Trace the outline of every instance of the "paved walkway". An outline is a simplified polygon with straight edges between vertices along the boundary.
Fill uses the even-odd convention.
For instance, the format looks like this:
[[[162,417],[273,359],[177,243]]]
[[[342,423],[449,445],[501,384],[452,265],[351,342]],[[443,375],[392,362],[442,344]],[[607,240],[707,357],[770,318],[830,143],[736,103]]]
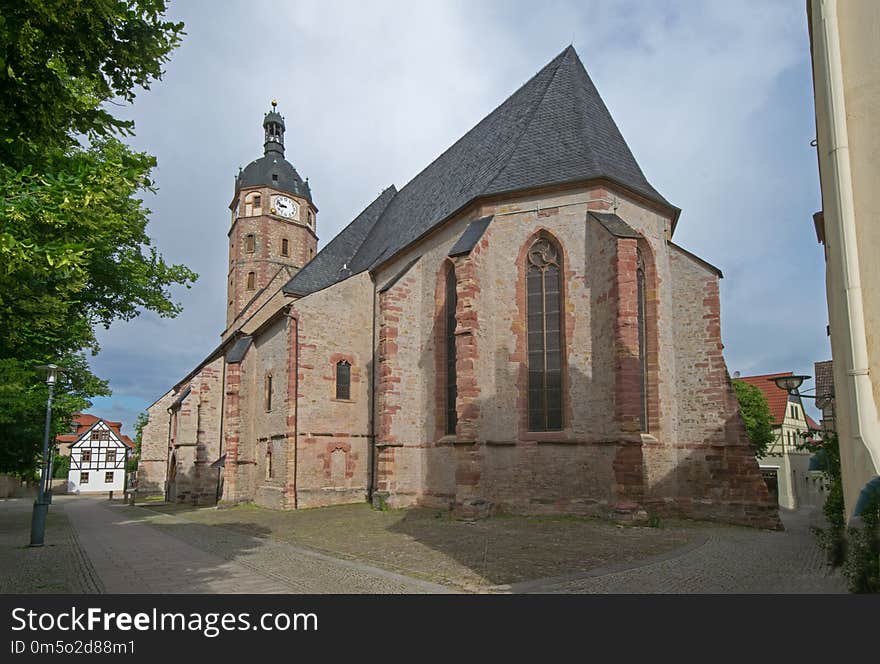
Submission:
[[[726,593],[767,594],[814,593],[847,593],[846,582],[838,570],[833,570],[826,565],[824,553],[818,547],[809,527],[817,522],[818,514],[809,508],[798,511],[780,510],[786,530],[782,532],[763,531],[740,528],[706,528],[706,537],[696,543],[628,569],[601,569],[566,578],[539,580],[510,586],[506,590],[515,592],[566,593]]]
[[[63,508],[77,532],[79,543],[95,571],[105,593],[419,593],[446,591],[444,587],[403,576],[352,561],[342,560],[282,543],[245,536],[226,530],[197,524],[169,515],[159,515],[141,508],[109,503],[103,498],[74,497],[65,498],[57,497],[53,508]]]
[[[76,539],[97,579],[96,590],[111,593],[402,593],[448,592],[448,588],[350,560],[345,560],[275,540],[250,536],[224,528],[195,522],[176,516],[91,498],[58,498],[53,509],[63,508],[76,532]],[[654,558],[567,576],[491,588],[495,592],[587,593],[846,593],[846,585],[839,571],[829,570],[809,528],[816,515],[815,511],[783,512],[784,533],[720,526],[700,527],[700,536],[689,545]]]

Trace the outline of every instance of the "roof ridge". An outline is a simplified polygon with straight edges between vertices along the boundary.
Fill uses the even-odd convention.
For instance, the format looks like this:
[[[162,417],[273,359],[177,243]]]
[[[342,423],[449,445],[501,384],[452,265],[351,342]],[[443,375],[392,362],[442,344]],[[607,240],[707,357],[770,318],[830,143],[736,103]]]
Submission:
[[[531,110],[528,119],[518,137],[516,143],[513,147],[504,163],[497,171],[492,179],[485,185],[484,190],[488,190],[491,186],[499,177],[510,163],[515,155],[520,144],[527,133],[538,111],[546,99],[547,93],[558,74],[562,64],[569,56],[574,51],[573,46],[569,45],[555,58],[553,62],[558,61],[552,75],[549,79],[538,101]],[[545,68],[535,74],[533,78],[537,77]]]

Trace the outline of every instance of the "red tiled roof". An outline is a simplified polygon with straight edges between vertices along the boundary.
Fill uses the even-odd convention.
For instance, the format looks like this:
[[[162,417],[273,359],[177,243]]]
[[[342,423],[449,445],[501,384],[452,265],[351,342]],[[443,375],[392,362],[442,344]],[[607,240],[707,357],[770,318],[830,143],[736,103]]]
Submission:
[[[808,426],[811,430],[821,431],[821,428],[818,423],[815,422],[812,417],[805,413],[806,418]]]
[[[752,376],[745,376],[738,379],[760,389],[764,394],[767,399],[771,414],[775,424],[781,424],[784,418],[788,401],[788,393],[784,390],[777,388],[772,379],[776,377],[787,376],[793,375],[791,371],[777,373]]]
[[[75,433],[61,434],[55,437],[57,442],[68,443],[76,442],[87,430],[99,420],[103,420],[127,447],[135,449],[135,444],[127,435],[121,434],[121,429],[122,423],[105,420],[97,416],[87,413],[78,413],[73,416],[73,422],[76,426]]]

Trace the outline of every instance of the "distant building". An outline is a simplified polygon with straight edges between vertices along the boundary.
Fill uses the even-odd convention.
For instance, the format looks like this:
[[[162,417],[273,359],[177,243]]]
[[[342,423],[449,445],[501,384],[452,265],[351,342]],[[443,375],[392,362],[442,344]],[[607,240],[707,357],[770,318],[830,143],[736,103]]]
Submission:
[[[831,360],[816,363],[814,365],[816,406],[822,412],[821,425],[821,430],[833,431],[835,426],[834,405],[834,393],[833,364]]]
[[[135,448],[133,441],[127,436],[121,433],[121,423],[108,421],[90,414],[83,413],[75,415],[72,424],[73,432],[57,436],[56,441],[60,454],[71,458],[68,476],[67,491],[73,493],[121,491],[125,490],[126,461]]]
[[[815,504],[814,482],[810,473],[810,459],[813,452],[803,447],[808,431],[819,431],[819,426],[804,410],[802,399],[798,396],[792,396],[775,385],[773,379],[781,376],[792,375],[792,371],[779,373],[740,377],[739,379],[761,390],[766,397],[773,420],[774,441],[765,456],[759,459],[760,467],[772,484],[775,479],[780,507],[795,509],[805,504]]]
[[[880,252],[880,131],[880,40],[877,29],[880,24],[880,1],[807,0],[807,8],[814,86],[817,152],[823,209],[814,215],[816,235],[824,247],[826,266],[826,289],[832,357],[835,426],[839,439],[845,507],[850,519],[864,503],[871,486],[880,488],[880,418],[877,413],[880,396],[880,262],[876,259]]]

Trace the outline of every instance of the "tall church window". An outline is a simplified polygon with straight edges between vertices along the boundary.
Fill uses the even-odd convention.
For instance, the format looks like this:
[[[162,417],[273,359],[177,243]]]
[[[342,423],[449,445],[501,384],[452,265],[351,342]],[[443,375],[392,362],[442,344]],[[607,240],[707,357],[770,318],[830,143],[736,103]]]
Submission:
[[[528,345],[528,422],[530,431],[550,431],[562,429],[562,345],[561,282],[560,261],[557,248],[546,238],[540,238],[530,248],[527,255],[527,323]]]
[[[350,384],[351,372],[351,364],[343,359],[336,364],[336,399],[345,400],[350,400],[351,396]]]
[[[255,272],[249,272],[247,276],[247,290],[255,290]]]
[[[637,288],[638,345],[639,373],[640,401],[639,419],[640,423],[640,431],[648,432],[648,394],[647,345],[646,300],[645,269],[642,253],[637,251],[637,270],[636,274]]]
[[[445,322],[445,379],[445,435],[452,435],[456,434],[457,416],[456,402],[457,398],[456,351],[455,330],[457,322],[456,317],[457,298],[456,277],[454,268],[450,267],[446,272],[445,295],[445,310],[444,314]]]
[[[285,256],[289,256],[289,243],[288,239],[284,238],[286,239],[282,239],[281,246],[281,255],[287,257]]]
[[[245,237],[245,251],[248,253],[255,253],[255,238],[254,234],[247,234]]]
[[[265,410],[268,412],[272,410],[273,390],[273,377],[271,373],[267,373],[265,377],[265,383],[264,387],[265,391]]]

